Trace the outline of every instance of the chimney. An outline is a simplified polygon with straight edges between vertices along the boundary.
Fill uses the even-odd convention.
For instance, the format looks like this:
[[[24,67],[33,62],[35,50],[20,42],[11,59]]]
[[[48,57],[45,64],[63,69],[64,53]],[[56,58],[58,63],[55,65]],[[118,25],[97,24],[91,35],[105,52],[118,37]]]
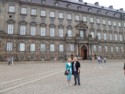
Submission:
[[[125,9],[121,8],[118,10],[122,11]]]
[[[113,6],[111,5],[108,7],[111,9],[113,9]]]
[[[95,2],[95,5],[99,6],[99,2]]]

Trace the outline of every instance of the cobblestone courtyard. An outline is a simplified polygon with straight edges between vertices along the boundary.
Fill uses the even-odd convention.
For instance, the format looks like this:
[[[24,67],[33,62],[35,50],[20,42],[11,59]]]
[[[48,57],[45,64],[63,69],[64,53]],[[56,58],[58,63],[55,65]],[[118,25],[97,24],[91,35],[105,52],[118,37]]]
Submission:
[[[115,61],[116,60],[111,60],[107,62],[109,63],[103,64],[105,63],[99,64],[95,61],[94,61],[90,63],[89,61],[81,61],[81,72],[80,77],[81,75],[81,86],[77,86],[71,85],[73,86],[67,86],[66,83],[66,78],[64,74],[65,67],[65,63],[61,62],[56,63],[54,62],[34,62],[36,63],[30,62],[23,62],[18,64],[18,62],[12,66],[8,66],[7,64],[0,64],[0,94],[125,94],[125,77],[123,73],[123,65],[124,61],[123,60],[119,60]],[[72,79],[72,84],[74,84],[73,80],[73,76]]]

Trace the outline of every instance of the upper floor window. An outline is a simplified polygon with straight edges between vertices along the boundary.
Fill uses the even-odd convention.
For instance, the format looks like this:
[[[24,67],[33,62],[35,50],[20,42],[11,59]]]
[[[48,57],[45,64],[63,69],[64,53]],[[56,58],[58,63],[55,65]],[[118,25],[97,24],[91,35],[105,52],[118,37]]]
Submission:
[[[70,50],[71,52],[74,51],[74,44],[70,44]]]
[[[120,37],[120,41],[123,41],[123,39],[122,35],[118,36]]]
[[[102,24],[103,23],[104,26],[106,24],[106,20],[103,20]]]
[[[116,46],[116,52],[119,52],[118,46]]]
[[[101,52],[102,52],[102,47],[100,46],[98,46],[98,51]]]
[[[50,51],[53,52],[55,51],[55,45],[54,44],[50,44]]]
[[[14,30],[14,25],[12,24],[8,24],[8,28],[7,32],[8,30],[8,34],[13,34]]]
[[[119,40],[118,39],[117,34],[115,34],[115,41]]]
[[[113,47],[111,45],[111,52],[113,52]]]
[[[84,31],[82,30],[80,30],[80,37],[84,37]]]
[[[30,45],[30,51],[35,51],[35,44],[33,43],[31,44]]]
[[[101,33],[100,32],[96,33],[98,34],[98,39],[101,40]]]
[[[54,28],[50,28],[50,37],[54,37],[55,35],[55,29]]]
[[[15,13],[15,6],[9,6],[9,12]]]
[[[63,29],[59,28],[59,37],[63,37]]]
[[[111,21],[109,19],[108,24],[109,25],[111,25]]]
[[[116,22],[114,22],[114,26],[116,26]]]
[[[105,52],[108,52],[108,48],[109,47],[105,46]]]
[[[95,35],[93,30],[91,33],[92,38],[95,38]]]
[[[111,32],[110,34],[110,40],[112,40],[113,39],[112,34]]]
[[[94,22],[93,18],[90,18],[90,23],[93,23]]]
[[[55,17],[55,13],[54,12],[50,12],[50,17],[53,18]]]
[[[46,16],[46,11],[45,10],[41,10],[41,16]]]
[[[96,52],[97,50],[96,45],[93,45],[93,51]]]
[[[36,35],[36,27],[35,26],[31,26],[31,35],[34,36]]]
[[[36,9],[31,9],[31,15],[36,15]]]
[[[104,40],[107,40],[107,35],[108,34],[104,33]]]
[[[122,46],[121,48],[121,52],[124,52],[124,48]]]
[[[7,45],[6,50],[8,51],[12,51],[13,50],[13,46],[12,42],[8,42]]]
[[[21,8],[21,14],[27,14],[27,8]]]
[[[71,5],[69,4],[67,4],[67,8],[71,8]]]
[[[71,14],[67,14],[67,19],[69,20],[73,19],[72,18]]]
[[[100,19],[97,19],[97,24],[100,24]]]
[[[83,16],[83,21],[86,22],[87,22],[87,17],[85,16]]]
[[[59,13],[58,16],[59,14],[59,19],[63,19],[63,13]]]
[[[79,15],[76,15],[75,17],[76,21],[79,21],[80,19]]]
[[[45,36],[46,28],[45,27],[41,27],[41,36]]]
[[[40,51],[45,51],[45,44],[41,44]]]
[[[93,10],[90,8],[87,10],[90,12]]]
[[[25,35],[26,33],[26,26],[20,26],[20,35]]]
[[[20,43],[19,50],[20,51],[25,51],[25,44],[24,43]]]
[[[68,32],[68,37],[72,37],[72,30],[69,29]]]
[[[121,27],[121,22],[120,23],[119,21],[118,26]]]
[[[62,52],[64,51],[64,47],[63,44],[60,44],[59,47],[59,51]]]

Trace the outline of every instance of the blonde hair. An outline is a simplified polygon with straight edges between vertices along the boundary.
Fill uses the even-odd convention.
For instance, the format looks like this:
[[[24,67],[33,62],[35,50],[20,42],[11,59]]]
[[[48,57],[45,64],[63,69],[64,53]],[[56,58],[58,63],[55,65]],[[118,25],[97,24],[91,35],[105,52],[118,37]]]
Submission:
[[[71,62],[72,60],[73,59],[69,58],[66,60]]]
[[[77,57],[74,57],[73,60],[75,59],[77,62]]]

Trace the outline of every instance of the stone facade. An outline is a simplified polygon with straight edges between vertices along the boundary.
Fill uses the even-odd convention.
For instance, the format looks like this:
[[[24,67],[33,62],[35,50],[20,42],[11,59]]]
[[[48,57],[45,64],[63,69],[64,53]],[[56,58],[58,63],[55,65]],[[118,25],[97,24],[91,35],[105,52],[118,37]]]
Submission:
[[[90,55],[94,57],[99,56],[116,59],[117,58],[125,58],[125,41],[124,43],[125,35],[125,15],[123,9],[117,10],[113,9],[113,5],[108,8],[99,6],[99,3],[97,2],[93,5],[82,1],[77,2],[73,2],[70,0],[0,0],[0,52],[1,50],[0,56],[0,60],[5,60],[9,56],[13,55],[15,60],[57,60],[64,59],[71,56],[72,53],[75,56],[79,57],[79,59],[88,59]],[[40,44],[46,45],[44,46]]]

